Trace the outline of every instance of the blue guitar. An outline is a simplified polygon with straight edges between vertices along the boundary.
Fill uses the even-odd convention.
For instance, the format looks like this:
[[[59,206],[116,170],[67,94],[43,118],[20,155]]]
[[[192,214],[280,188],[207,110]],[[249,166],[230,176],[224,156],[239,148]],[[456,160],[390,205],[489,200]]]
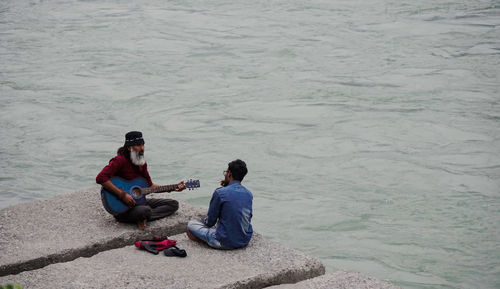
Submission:
[[[135,199],[137,205],[142,205],[146,203],[146,195],[151,193],[170,192],[176,190],[179,184],[175,184],[148,188],[148,183],[145,178],[139,177],[132,180],[126,180],[116,176],[109,179],[113,184]],[[101,200],[107,212],[113,215],[117,215],[126,211],[130,208],[125,204],[114,194],[109,192],[103,188],[101,188]],[[200,180],[190,180],[185,182],[186,188],[191,189],[200,187]]]

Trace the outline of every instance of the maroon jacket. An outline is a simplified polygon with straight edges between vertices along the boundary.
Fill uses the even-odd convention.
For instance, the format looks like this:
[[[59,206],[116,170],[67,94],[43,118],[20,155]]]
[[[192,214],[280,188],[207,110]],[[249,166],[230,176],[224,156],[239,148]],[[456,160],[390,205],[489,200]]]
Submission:
[[[147,163],[142,166],[137,166],[135,165],[123,155],[117,155],[116,157],[112,158],[109,162],[96,177],[96,181],[99,185],[107,181],[114,176],[118,176],[122,178],[127,180],[131,180],[140,177],[144,177],[147,181],[150,187],[153,184],[147,168]]]

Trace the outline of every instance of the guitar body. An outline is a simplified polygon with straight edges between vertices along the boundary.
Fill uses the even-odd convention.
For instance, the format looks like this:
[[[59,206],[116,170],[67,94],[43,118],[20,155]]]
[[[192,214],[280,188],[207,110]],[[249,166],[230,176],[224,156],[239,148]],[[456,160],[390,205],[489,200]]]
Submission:
[[[141,195],[137,197],[133,192],[133,189],[138,188],[144,188],[148,187],[148,183],[146,179],[141,177],[136,178],[132,180],[126,180],[120,177],[114,176],[110,180],[114,185],[122,190],[134,198],[136,202],[136,205],[144,205],[146,201],[145,195]],[[101,198],[103,205],[107,212],[113,215],[117,215],[126,211],[130,208],[125,204],[114,194],[109,192],[103,188],[101,190]]]

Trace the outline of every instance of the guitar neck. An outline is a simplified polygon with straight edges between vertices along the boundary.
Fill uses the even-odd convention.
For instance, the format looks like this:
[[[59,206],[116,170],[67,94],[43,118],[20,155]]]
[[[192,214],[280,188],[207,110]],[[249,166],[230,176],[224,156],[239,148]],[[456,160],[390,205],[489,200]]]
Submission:
[[[141,195],[145,195],[153,193],[170,192],[175,190],[179,187],[178,186],[177,184],[172,184],[170,185],[161,186],[146,188],[142,188],[141,191]]]

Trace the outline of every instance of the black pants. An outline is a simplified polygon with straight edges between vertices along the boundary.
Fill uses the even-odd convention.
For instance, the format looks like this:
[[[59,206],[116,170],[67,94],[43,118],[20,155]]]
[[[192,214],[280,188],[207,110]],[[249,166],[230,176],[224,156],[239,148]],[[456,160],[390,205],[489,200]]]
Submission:
[[[134,222],[134,223],[145,220],[150,221],[156,220],[170,215],[176,212],[179,206],[178,201],[170,199],[155,199],[147,199],[146,204],[137,206],[134,207],[125,212],[115,216],[116,219],[120,222]]]

